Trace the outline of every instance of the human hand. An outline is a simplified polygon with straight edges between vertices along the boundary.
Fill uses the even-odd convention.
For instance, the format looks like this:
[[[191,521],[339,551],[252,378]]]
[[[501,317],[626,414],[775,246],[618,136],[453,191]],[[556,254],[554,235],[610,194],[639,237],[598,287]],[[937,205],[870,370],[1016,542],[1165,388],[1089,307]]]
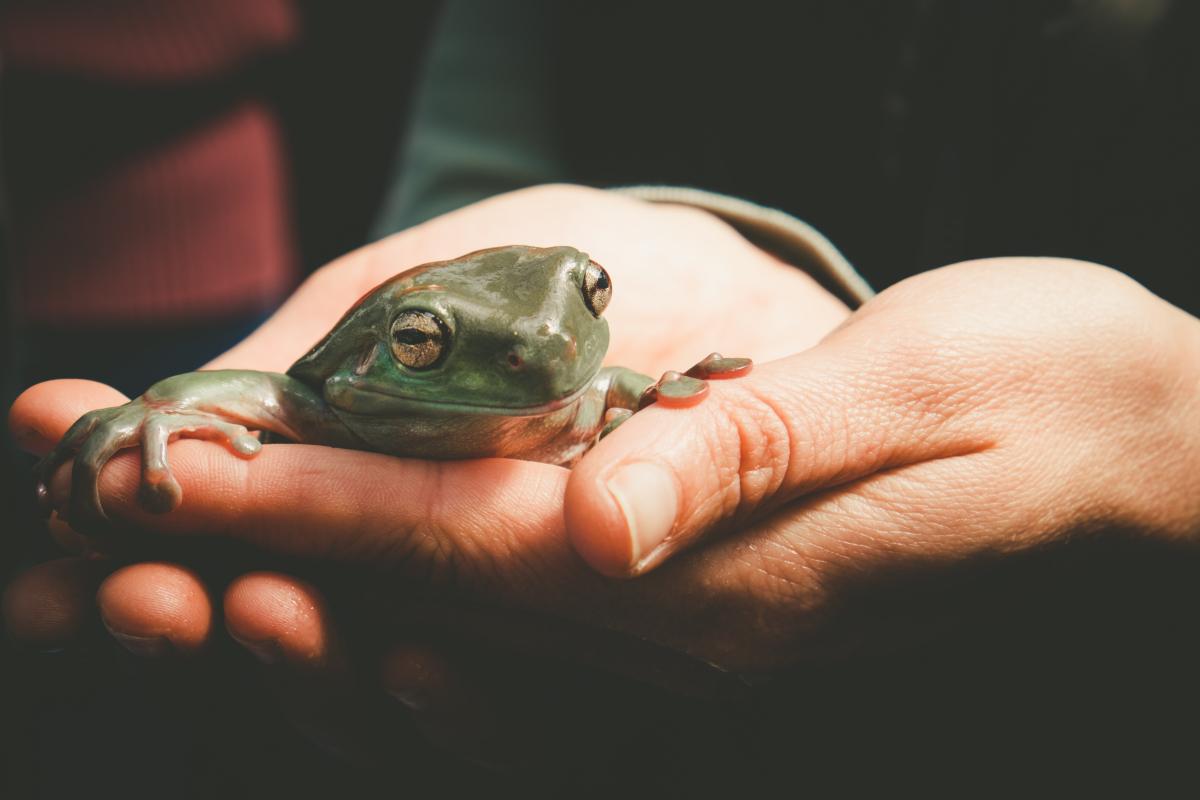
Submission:
[[[716,348],[767,359],[811,345],[848,313],[806,276],[757,250],[712,217],[689,209],[652,206],[602,192],[557,186],[509,194],[357,251],[318,273],[260,331],[209,367],[284,369],[370,287],[404,267],[501,242],[571,243],[587,250],[613,274],[616,292],[607,316],[612,332],[609,361],[656,374],[664,368],[686,366]],[[96,597],[106,626],[123,645],[140,656],[191,655],[205,650],[215,635],[216,609],[222,609],[227,629],[263,660],[273,662],[271,684],[286,694],[282,701],[312,730],[339,727],[329,719],[331,704],[313,698],[344,697],[347,656],[325,602],[312,584],[281,574],[254,573],[232,581],[221,598],[194,570],[162,562],[121,567],[68,559],[33,568],[9,587],[6,605],[9,627],[19,637],[44,646],[60,646],[78,633]],[[398,640],[384,659],[384,682],[398,694],[417,692],[434,697],[419,717],[432,738],[452,738],[467,725],[464,717],[478,720],[480,704],[465,705],[457,697],[471,694],[461,668],[447,662],[436,648]],[[512,499],[528,510],[514,537],[536,530],[540,537],[558,531],[561,542],[560,504],[564,471],[539,465],[485,461],[482,465],[439,465],[434,472],[459,476],[428,502],[494,494],[492,486],[509,486]],[[92,408],[122,403],[123,399],[110,389],[80,382],[52,382],[30,390],[12,409],[13,433],[31,451],[44,452],[62,433],[62,426]],[[241,470],[246,464],[197,441],[173,445],[173,460],[184,470],[233,467],[226,480],[258,480]],[[377,475],[378,481],[435,484],[427,465],[386,459],[408,476],[391,470]],[[275,470],[302,471],[310,456],[292,448],[267,448],[264,456],[286,456],[262,476]],[[342,452],[344,469],[367,475],[381,463],[376,455]],[[457,505],[437,524],[470,528],[482,518]],[[83,544],[63,522],[52,519],[52,532],[70,547]],[[563,547],[558,554],[579,564]],[[755,308],[754,318],[737,312]]]
[[[1200,529],[1199,462],[1200,323],[1118,273],[1091,264],[1049,259],[999,259],[954,265],[909,279],[878,296],[810,351],[761,366],[749,378],[715,385],[715,399],[686,414],[647,413],[630,420],[630,431],[602,443],[571,473],[566,498],[567,525],[573,544],[595,569],[609,575],[643,574],[706,539],[705,558],[745,559],[756,541],[789,566],[777,579],[816,587],[843,571],[859,574],[907,559],[952,563],[985,553],[1010,554],[1092,531],[1119,529],[1154,539],[1190,540]],[[617,475],[626,464],[635,470],[628,480]]]
[[[826,650],[921,629],[957,606],[947,598],[902,612],[907,628],[897,627],[896,575],[948,572],[1114,528],[1145,538],[1184,541],[1197,527],[1196,322],[1110,270],[1073,262],[1029,260],[969,263],[925,274],[887,291],[812,350],[758,367],[751,377],[715,385],[708,400],[691,410],[649,408],[590,453],[572,474],[534,464],[535,481],[504,479],[489,495],[471,495],[472,537],[433,509],[374,508],[375,485],[345,481],[339,506],[331,510],[311,488],[344,472],[336,462],[287,494],[293,502],[257,504],[234,479],[206,485],[202,497],[161,524],[177,534],[217,531],[292,553],[392,562],[398,572],[452,584],[484,602],[525,610],[553,609],[555,616],[626,633],[737,672],[768,673]],[[612,498],[597,485],[613,465],[648,460],[643,447],[654,449],[656,464],[673,466],[679,502],[665,549],[639,562]],[[135,524],[155,523],[135,505],[136,465],[115,465],[103,486],[116,514]],[[640,566],[641,579],[613,584],[588,575],[562,541],[562,523],[536,500],[562,492],[570,538],[593,564],[612,574]],[[429,479],[456,496],[466,488],[436,464]],[[665,556],[707,536],[709,540],[664,564]],[[380,477],[403,464],[376,464]],[[697,496],[718,497],[717,503],[694,505]]]

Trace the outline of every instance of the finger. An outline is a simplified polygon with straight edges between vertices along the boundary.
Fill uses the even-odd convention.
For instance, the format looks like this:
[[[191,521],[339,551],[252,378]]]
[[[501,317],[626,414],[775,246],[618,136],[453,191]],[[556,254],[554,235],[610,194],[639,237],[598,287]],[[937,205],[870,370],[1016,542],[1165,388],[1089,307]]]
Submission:
[[[70,379],[47,381],[29,388],[15,400],[9,412],[9,427],[15,441],[23,450],[38,455],[45,455],[58,443],[69,427],[84,414],[95,409],[121,405],[129,399],[111,387],[92,381]]]
[[[137,501],[140,462],[135,454],[118,455],[101,475],[104,506],[113,519],[172,536],[222,536],[279,553],[360,564],[391,571],[388,591],[397,594],[451,588],[506,606],[551,609],[554,615],[580,619],[644,617],[645,604],[632,595],[627,603],[597,602],[609,583],[588,569],[571,550],[562,530],[561,498],[567,471],[549,465],[498,459],[456,462],[404,460],[369,453],[301,445],[267,445],[256,460],[244,461],[201,441],[172,444],[173,467],[187,494],[179,509],[165,516],[151,515]],[[547,651],[641,676],[650,663],[651,680],[706,694],[714,680],[706,666],[638,639],[588,627],[578,632],[567,623],[552,625],[540,618],[531,624],[491,624],[493,636],[519,637],[529,651]],[[69,492],[69,484],[56,482],[55,493]],[[444,611],[447,603],[430,601]]]
[[[78,558],[63,558],[34,566],[16,576],[5,589],[3,599],[3,616],[6,630],[14,640],[34,649],[50,651],[66,648],[78,640],[94,618],[94,600],[96,588],[107,570],[102,563]]]
[[[241,576],[230,585],[223,599],[227,632],[257,660],[263,669],[263,684],[292,723],[307,738],[324,749],[350,759],[376,758],[396,733],[387,723],[404,722],[386,714],[376,691],[364,692],[353,678],[349,658],[335,620],[321,592],[305,581],[280,573],[258,572]]]
[[[234,458],[223,448],[192,440],[170,444],[174,478],[187,490],[182,505],[169,515],[152,515],[138,502],[142,464],[134,452],[118,453],[100,473],[101,505],[112,520],[164,534],[218,534],[285,554],[399,565],[422,578],[451,579],[459,566],[470,565],[477,589],[496,588],[510,598],[517,593],[536,594],[537,588],[588,578],[562,536],[561,499],[567,471],[548,465],[497,459],[461,462],[405,460],[368,453],[302,445],[268,446],[252,461]],[[40,432],[29,440],[52,441],[69,427],[81,405],[70,396],[86,396],[86,405],[117,401],[110,389],[85,382],[57,382],[36,387],[14,409],[15,427]],[[61,508],[72,493],[70,470],[59,470],[51,484],[53,499]]]
[[[345,665],[343,656],[336,644],[332,621],[324,600],[316,588],[299,579],[279,573],[255,572],[240,577],[230,584],[224,595],[225,626],[229,634],[261,662],[267,665],[283,664],[312,673],[342,671]]]
[[[594,569],[611,576],[641,574],[708,533],[746,522],[806,494],[892,468],[986,448],[990,442],[973,431],[969,419],[975,400],[950,369],[940,376],[926,364],[914,363],[901,347],[882,355],[872,341],[877,326],[839,336],[812,350],[760,366],[746,378],[712,382],[709,398],[689,409],[650,407],[637,414],[590,452],[572,472],[566,492],[564,513],[571,544]]]
[[[206,586],[196,573],[178,564],[150,562],[124,567],[116,571],[105,580],[96,595],[103,623],[112,636],[129,652],[142,657],[163,657],[176,654],[193,655],[203,650],[213,635],[213,605]]]
[[[167,534],[219,535],[285,554],[398,567],[435,582],[464,577],[467,569],[476,589],[496,588],[511,597],[532,587],[587,575],[562,537],[561,502],[567,471],[549,465],[498,459],[446,462],[400,459],[371,453],[303,445],[267,445],[253,461],[234,458],[225,450],[202,442],[182,441],[171,445],[172,470],[185,491],[181,506],[169,515],[153,515],[138,504],[140,461],[133,453],[118,454],[106,467],[100,481],[103,506],[112,520]],[[61,470],[50,488],[56,501],[70,495],[70,477]]]

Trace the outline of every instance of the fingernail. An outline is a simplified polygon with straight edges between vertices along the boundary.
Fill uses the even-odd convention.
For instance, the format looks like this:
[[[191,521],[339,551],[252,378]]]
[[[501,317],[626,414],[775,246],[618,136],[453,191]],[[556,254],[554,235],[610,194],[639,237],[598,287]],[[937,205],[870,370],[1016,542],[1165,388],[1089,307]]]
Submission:
[[[261,662],[269,665],[279,663],[282,659],[282,650],[277,642],[272,639],[253,641],[240,639],[236,637],[231,637]]]
[[[606,483],[625,520],[630,540],[630,555],[628,566],[632,568],[666,539],[674,525],[679,503],[676,482],[665,468],[653,463],[639,462],[622,466]]]
[[[389,694],[412,711],[422,711],[429,707],[429,697],[428,693],[420,689],[389,689]]]
[[[132,654],[142,657],[162,657],[172,653],[174,649],[169,640],[160,636],[145,637],[132,635],[115,631],[110,628],[109,632],[116,641]]]

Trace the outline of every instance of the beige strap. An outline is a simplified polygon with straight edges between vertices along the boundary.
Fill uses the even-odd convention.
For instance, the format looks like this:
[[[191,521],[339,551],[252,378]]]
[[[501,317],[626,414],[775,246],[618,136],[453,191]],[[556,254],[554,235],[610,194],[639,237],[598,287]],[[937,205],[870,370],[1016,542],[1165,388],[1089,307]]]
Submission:
[[[618,188],[614,191],[651,202],[681,204],[703,209],[721,218],[764,247],[803,269],[853,307],[857,307],[875,295],[872,288],[833,244],[812,226],[782,211],[725,195],[693,188],[666,186],[633,186]]]

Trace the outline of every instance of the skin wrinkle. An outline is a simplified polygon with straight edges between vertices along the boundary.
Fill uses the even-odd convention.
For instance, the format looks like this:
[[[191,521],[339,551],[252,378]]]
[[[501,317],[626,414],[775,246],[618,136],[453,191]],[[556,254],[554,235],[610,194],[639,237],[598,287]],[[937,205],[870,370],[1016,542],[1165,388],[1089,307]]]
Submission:
[[[885,385],[891,387],[887,401],[899,412],[901,420],[909,423],[906,433],[920,434],[927,430],[935,434],[952,421],[960,417],[962,409],[972,397],[972,387],[956,374],[924,374],[923,370],[905,372]]]
[[[404,525],[388,525],[381,540],[377,535],[371,549],[374,557],[390,566],[394,566],[401,575],[407,574],[418,578],[421,582],[429,585],[454,587],[463,584],[465,576],[460,571],[463,560],[458,549],[454,547],[450,537],[431,521],[417,521]]]
[[[795,552],[792,548],[781,545],[777,547],[769,545],[756,552],[753,564],[747,559],[742,559],[741,563],[751,566],[752,574],[763,577],[772,585],[780,587],[775,590],[775,598],[787,601],[780,604],[791,610],[798,608],[811,607],[811,600],[819,573],[805,563],[802,577],[790,575],[795,565]],[[753,596],[759,596],[756,591]]]
[[[351,464],[341,464],[337,457],[326,459],[306,453],[293,463],[289,463],[288,474],[276,479],[307,497],[328,497],[329,524],[339,526],[343,532],[340,536],[325,541],[326,549],[322,555],[343,557],[347,552],[355,560],[368,560],[373,557],[379,537],[368,524],[377,520],[377,493],[370,493],[369,499],[358,492],[341,492],[338,487],[353,484],[358,479]],[[279,494],[270,476],[276,473],[270,460],[263,460],[259,466],[241,460],[237,468],[244,471],[242,499],[247,503],[246,514],[253,515],[261,499]],[[294,532],[286,523],[285,528],[273,531],[264,526],[254,526],[264,533],[267,540],[276,539],[275,546],[296,552],[298,548],[287,545]],[[311,445],[268,445],[262,454],[289,462],[300,446],[311,450]],[[261,511],[265,521],[277,520],[278,515],[268,509]],[[315,543],[308,542],[299,550],[306,553]],[[231,463],[214,465],[218,468],[230,469]],[[297,478],[303,481],[296,490]],[[306,519],[304,525],[311,525],[311,520]]]
[[[740,475],[742,459],[732,460],[726,456],[732,452],[741,453],[743,442],[740,413],[733,413],[725,417],[732,425],[707,425],[700,428],[706,440],[707,458],[717,467],[713,479],[716,485],[704,492],[705,499],[694,514],[705,526],[736,513],[743,503]],[[679,444],[675,449],[685,452],[689,449]],[[713,410],[709,409],[706,416],[713,416]],[[668,463],[673,463],[675,459],[670,459]]]
[[[491,566],[490,580],[483,582],[488,592],[502,592],[506,586],[512,585],[545,588],[550,591],[569,591],[571,587],[562,581],[546,580],[568,572],[578,574],[580,570],[567,568],[564,557],[573,552],[557,539],[554,543],[562,545],[550,552],[544,547],[534,551],[522,544],[518,537],[502,536],[502,549],[494,552],[489,551],[488,560]]]
[[[740,387],[752,399],[748,406],[759,410],[754,430],[762,443],[752,447],[748,432],[738,415],[734,416],[741,442],[739,468],[741,498],[751,497],[751,505],[757,506],[765,499],[773,498],[783,485],[791,469],[792,453],[797,449],[784,411],[777,403],[771,391],[765,391],[756,384]],[[750,514],[744,511],[734,518],[735,525]],[[746,469],[746,464],[762,464],[754,469]]]
[[[436,567],[432,560],[423,559],[422,549],[416,537],[411,537],[393,530],[387,530],[384,541],[378,552],[380,560],[394,568],[401,577],[406,575],[426,581],[431,581]],[[412,569],[410,565],[421,563],[425,561],[424,575],[419,575]]]
[[[757,425],[747,422],[744,412],[728,415],[734,425],[716,426],[716,430],[731,429],[737,434],[737,462],[730,475],[718,474],[717,479],[720,490],[706,494],[711,500],[703,502],[692,514],[693,519],[709,520],[721,519],[718,528],[723,531],[752,519],[757,519],[787,503],[774,497],[787,478],[769,479],[771,490],[764,492],[749,487],[751,480],[743,471],[743,465],[762,461],[754,457],[760,449],[768,449],[771,445],[757,445],[753,440],[771,439],[760,416]],[[916,400],[897,413],[911,425],[912,408],[918,409],[919,425],[928,425],[928,432],[917,432],[917,439],[924,446],[934,446],[936,437],[958,414],[967,401],[955,386],[947,389],[935,384],[909,389]],[[865,450],[865,464],[850,470],[850,475],[834,485],[853,480],[867,470],[893,470],[899,467],[981,451],[993,446],[992,441],[957,444],[952,441],[943,446],[951,449],[923,456],[918,461],[889,464],[890,459],[913,457],[886,445]],[[756,385],[753,389],[739,387],[750,399],[722,398],[723,404],[732,403],[741,409],[751,408],[765,411],[780,423],[775,438],[786,441],[790,458],[784,463],[783,474],[792,471],[791,465],[803,463],[798,437],[790,431],[795,424],[765,391]],[[842,452],[864,452],[863,447],[855,442],[855,432],[860,426],[846,425],[847,445]],[[713,456],[733,451],[732,445],[710,444],[707,448]],[[714,460],[723,471],[731,459],[721,456]],[[724,514],[714,514],[710,507],[717,502],[724,507]],[[881,392],[876,386],[871,393],[894,397],[894,390]],[[886,410],[898,407],[885,401],[882,407]],[[779,469],[772,458],[772,472],[778,474]],[[798,491],[804,493],[803,484],[799,484]]]
[[[501,525],[499,534],[495,521],[481,520],[467,538],[478,543],[478,556],[488,562],[487,568],[478,570],[486,591],[502,594],[513,586],[545,587],[544,574],[554,575],[572,571],[579,566],[577,560],[568,558],[573,554],[562,537],[547,537],[544,532],[549,526],[562,531],[561,513],[557,519],[545,521],[524,516]],[[504,506],[516,508],[522,505],[521,498],[529,495],[542,496],[562,495],[565,488],[565,470],[551,468],[531,486],[514,485],[505,487],[506,493],[513,492],[511,500],[502,496],[498,498]],[[550,483],[545,490],[539,488],[543,482]]]
[[[819,601],[812,598],[820,595],[821,576],[842,573],[851,565],[860,573],[880,559],[882,552],[900,552],[919,555],[922,551],[916,546],[921,540],[902,537],[914,546],[897,549],[897,537],[879,537],[878,532],[848,539],[844,534],[853,530],[864,520],[873,516],[885,522],[894,511],[886,511],[890,502],[873,503],[871,498],[851,491],[828,490],[806,509],[800,509],[773,524],[769,522],[753,535],[761,542],[754,552],[759,559],[756,570],[800,589],[799,596],[806,599],[807,615],[818,613]],[[809,528],[801,521],[815,512],[822,516],[833,514],[853,524],[835,527],[844,533],[831,539],[825,533],[812,538],[804,533]],[[864,483],[891,482],[905,471],[926,466],[929,462],[921,463],[869,476]],[[787,543],[787,551],[775,559],[771,557],[771,550]],[[859,552],[858,556],[850,556],[844,551],[847,546]],[[965,534],[960,541],[971,542],[974,538]],[[745,550],[735,554],[745,562]],[[881,489],[881,496],[886,498],[890,492]],[[949,557],[953,547],[941,557]],[[827,531],[831,528],[825,524],[821,529]],[[793,607],[787,613],[797,613]]]
[[[811,580],[805,581],[792,579],[786,570],[773,571],[766,565],[755,566],[749,576],[734,571],[721,588],[711,591],[711,608],[692,618],[697,632],[689,634],[670,631],[668,635],[683,642],[675,647],[686,647],[688,652],[728,670],[755,671],[779,658],[780,643],[801,643],[811,638],[817,629],[821,606],[819,582]]]
[[[457,585],[469,576],[462,574],[463,564],[474,564],[473,553],[461,553],[462,543],[457,540],[457,531],[445,531],[435,522],[454,518],[448,515],[451,503],[446,471],[441,463],[422,462],[421,479],[410,494],[418,497],[423,508],[417,522],[401,535],[414,539],[421,546],[422,556],[430,565],[425,579]]]
[[[388,525],[384,531],[370,531],[363,549],[368,558],[396,564],[404,571],[405,565],[414,560],[428,564],[422,579],[439,584],[458,582],[464,578],[460,573],[461,563],[473,563],[471,558],[462,559],[456,540],[458,531],[445,531],[437,522],[448,518],[449,509],[446,473],[442,464],[406,460],[406,465],[420,469],[420,476],[405,487],[405,497],[399,502],[412,503],[414,500],[422,506],[420,513],[406,525]],[[373,503],[368,500],[361,507],[364,519],[369,520],[379,518]],[[392,558],[399,552],[402,556],[401,560],[393,562]]]
[[[706,523],[719,517],[726,502],[727,487],[720,475],[715,477],[713,484],[687,491],[676,470],[667,470],[667,475],[674,483],[681,510],[687,509],[686,521],[678,516],[672,530],[672,534],[683,524]],[[676,462],[681,454],[686,461],[691,461],[691,446],[677,437],[660,435],[653,440],[645,442],[639,450],[608,466],[597,478],[597,485],[603,485],[624,466],[646,462],[645,453],[652,453],[655,461],[670,464]],[[725,449],[719,442],[722,431],[719,425],[694,425],[694,429],[703,437],[702,449],[719,469],[722,462],[717,456]],[[653,554],[671,553],[679,543],[678,536],[669,534],[663,543],[648,553],[642,553],[643,560]],[[703,406],[699,409],[688,409],[688,418],[695,414],[707,413]],[[659,409],[652,407],[642,413],[658,413]],[[705,477],[710,477],[711,473],[705,471]]]
[[[837,475],[849,468],[844,455],[854,451],[853,440],[857,428],[847,416],[840,419],[826,418],[802,409],[791,412],[782,408],[777,399],[765,393],[758,393],[757,399],[772,410],[779,420],[783,432],[780,438],[786,441],[787,451],[786,469],[780,478],[779,486],[790,483],[796,487],[793,492],[802,494],[807,491],[805,484],[813,480],[811,473],[813,464],[827,464],[832,475]],[[792,386],[787,382],[775,388],[778,397],[818,395],[822,387],[811,387],[803,380]],[[840,465],[835,466],[832,457],[834,453],[841,455],[843,459]],[[844,409],[846,404],[832,403],[833,409]],[[816,456],[810,457],[803,451],[806,447]],[[838,438],[843,438],[843,442],[835,443]],[[828,403],[821,410],[829,409]]]
[[[345,539],[346,534],[326,540],[319,552],[321,557],[337,556],[344,552],[350,553],[352,558],[365,559],[368,548],[361,547],[364,537],[369,535],[369,522],[374,518],[367,503],[360,502],[358,494],[352,495],[340,492],[337,488],[354,479],[347,466],[334,461],[332,473],[326,464],[313,460],[305,459],[299,464],[292,467],[293,473],[304,480],[303,495],[311,497],[326,497],[329,501],[322,506],[327,509],[324,521],[329,528],[339,527],[343,530],[353,532]],[[294,535],[291,530],[282,532],[286,536]],[[311,455],[319,458],[319,451]],[[265,516],[270,519],[271,514],[266,511]],[[350,506],[351,497],[356,501]]]
[[[542,490],[539,485],[528,487],[504,481],[491,487],[496,494],[490,498],[469,496],[456,503],[448,494],[446,500],[454,506],[445,508],[440,512],[445,519],[468,519],[470,523],[468,527],[445,533],[446,538],[463,540],[470,549],[462,553],[465,563],[480,564],[474,571],[474,579],[491,590],[512,583],[538,584],[545,568],[554,574],[553,555],[547,552],[538,531],[545,527],[539,521],[525,516],[509,521],[477,518],[470,510],[497,501],[506,508],[520,508],[521,497],[545,491],[545,496],[562,495],[565,485],[565,478]],[[511,467],[515,463],[496,458],[493,464]],[[535,550],[530,547],[535,543],[539,545]]]

